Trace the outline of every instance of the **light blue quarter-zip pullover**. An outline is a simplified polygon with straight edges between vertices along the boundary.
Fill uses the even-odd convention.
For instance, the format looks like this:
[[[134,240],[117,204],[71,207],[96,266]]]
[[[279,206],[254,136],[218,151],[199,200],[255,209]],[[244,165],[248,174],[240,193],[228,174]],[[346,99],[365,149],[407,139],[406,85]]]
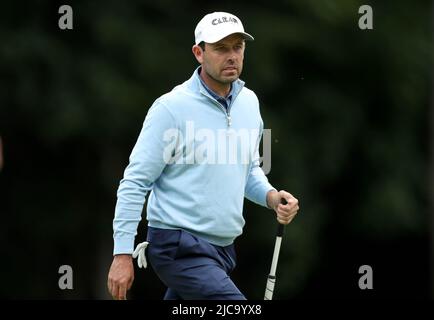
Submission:
[[[119,186],[113,223],[114,233],[114,254],[131,254],[134,249],[134,242],[141,216],[145,199],[149,192],[146,214],[149,226],[166,229],[183,229],[215,245],[224,246],[230,245],[242,232],[245,221],[242,214],[244,197],[267,208],[266,193],[273,189],[259,165],[259,144],[263,129],[263,123],[260,113],[258,100],[254,92],[243,86],[244,82],[239,79],[233,82],[227,109],[214,98],[202,83],[199,74],[200,67],[195,71],[190,79],[156,100],[148,111],[139,136],[130,156],[129,162]]]

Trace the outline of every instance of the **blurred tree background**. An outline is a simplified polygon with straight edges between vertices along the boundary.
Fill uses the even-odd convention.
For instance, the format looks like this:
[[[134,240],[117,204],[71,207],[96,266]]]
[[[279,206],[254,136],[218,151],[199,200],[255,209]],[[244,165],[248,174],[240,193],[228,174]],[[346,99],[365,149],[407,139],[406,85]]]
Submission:
[[[197,64],[191,52],[194,28],[204,14],[214,11],[228,11],[240,17],[246,29],[257,39],[247,45],[243,79],[259,96],[265,127],[272,129],[272,168],[268,178],[277,189],[286,189],[300,199],[300,214],[287,228],[280,257],[275,299],[338,297],[373,298],[428,298],[433,296],[430,260],[430,227],[428,182],[429,128],[428,115],[432,85],[432,2],[333,0],[329,1],[297,0],[261,1],[130,1],[76,1],[65,3],[49,1],[3,2],[0,14],[0,135],[3,141],[4,167],[0,173],[1,253],[1,298],[107,299],[106,278],[112,258],[112,222],[118,184],[148,109],[155,99],[190,77]],[[275,221],[270,211],[246,201],[244,213],[247,221],[244,233],[237,241],[238,266],[232,277],[249,299],[262,299],[274,245]],[[150,268],[144,271],[136,269],[136,279],[129,298],[161,299],[165,288]],[[74,271],[74,290],[58,289],[59,265],[71,265]],[[63,4],[70,4],[74,11],[73,30],[60,30],[58,7]],[[365,3],[373,7],[374,30],[360,30],[358,8]],[[366,264],[373,268],[373,290],[360,290],[358,268]],[[146,222],[143,218],[136,241],[145,239]]]

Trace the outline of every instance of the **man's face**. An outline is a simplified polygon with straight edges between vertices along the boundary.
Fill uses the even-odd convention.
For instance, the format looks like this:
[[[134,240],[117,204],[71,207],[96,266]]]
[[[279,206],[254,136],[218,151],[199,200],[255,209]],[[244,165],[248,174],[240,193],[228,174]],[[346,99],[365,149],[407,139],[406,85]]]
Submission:
[[[245,46],[244,38],[238,34],[232,34],[213,44],[207,43],[205,45],[205,50],[202,55],[202,62],[198,59],[201,64],[203,69],[211,78],[220,83],[227,84],[232,82],[239,78],[242,71]]]

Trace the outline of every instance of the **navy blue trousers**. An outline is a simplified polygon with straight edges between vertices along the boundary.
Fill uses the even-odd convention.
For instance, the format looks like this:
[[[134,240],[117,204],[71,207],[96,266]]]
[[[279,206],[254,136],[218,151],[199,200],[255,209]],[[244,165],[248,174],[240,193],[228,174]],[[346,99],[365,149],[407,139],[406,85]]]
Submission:
[[[205,299],[226,300],[246,300],[244,296],[235,285],[229,276],[230,272],[235,268],[236,262],[236,256],[233,244],[225,247],[213,245],[206,241],[197,237],[186,231],[182,230],[172,230],[148,227],[147,241],[150,243],[147,249],[147,256],[150,264],[163,283],[168,287],[164,299],[194,299],[201,300]]]

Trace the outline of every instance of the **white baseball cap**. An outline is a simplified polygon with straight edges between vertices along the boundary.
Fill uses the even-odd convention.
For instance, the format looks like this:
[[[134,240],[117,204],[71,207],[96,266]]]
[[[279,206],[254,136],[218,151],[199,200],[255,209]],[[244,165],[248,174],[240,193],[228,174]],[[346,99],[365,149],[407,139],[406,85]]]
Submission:
[[[245,32],[241,21],[239,18],[232,14],[224,12],[214,12],[204,16],[197,25],[195,29],[195,44],[197,45],[203,41],[207,43],[215,43],[229,35],[236,33],[242,34],[246,40],[254,40],[253,36]]]

